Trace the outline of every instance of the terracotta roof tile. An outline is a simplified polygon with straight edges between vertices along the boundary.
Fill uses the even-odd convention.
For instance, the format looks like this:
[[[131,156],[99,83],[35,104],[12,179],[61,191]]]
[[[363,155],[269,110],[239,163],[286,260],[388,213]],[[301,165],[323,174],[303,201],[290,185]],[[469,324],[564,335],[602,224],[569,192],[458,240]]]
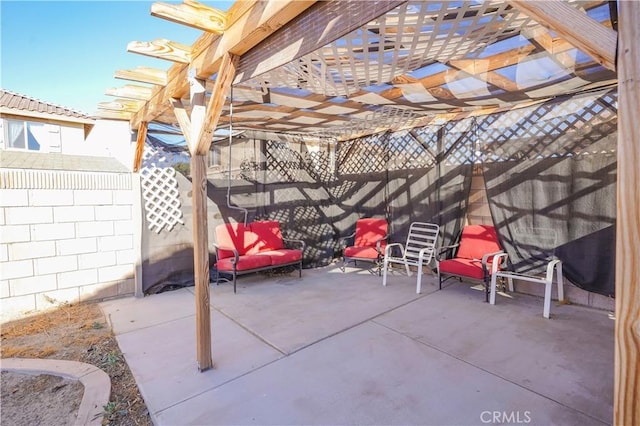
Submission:
[[[9,91],[4,89],[0,89],[0,107],[4,107],[20,111],[36,112],[67,117],[86,119],[92,119],[88,114],[66,107],[50,103],[21,94]]]

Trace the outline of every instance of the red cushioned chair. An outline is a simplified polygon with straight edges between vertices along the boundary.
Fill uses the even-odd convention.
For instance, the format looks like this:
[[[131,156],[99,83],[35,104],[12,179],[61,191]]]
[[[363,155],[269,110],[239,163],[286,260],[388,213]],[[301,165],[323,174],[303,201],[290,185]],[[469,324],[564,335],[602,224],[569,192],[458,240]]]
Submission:
[[[354,233],[340,240],[343,247],[343,264],[341,269],[344,272],[346,264],[352,260],[356,266],[358,260],[373,263],[377,266],[378,275],[381,276],[381,264],[388,236],[388,224],[385,219],[377,218],[365,218],[356,220],[356,228]],[[353,239],[353,245],[347,246],[347,241]]]
[[[437,260],[439,288],[442,289],[442,283],[452,277],[465,278],[482,281],[485,289],[486,301],[489,302],[489,280],[493,261],[499,262],[497,255],[503,253],[494,227],[486,225],[469,225],[464,227],[458,244],[442,247],[440,253],[447,251],[457,247],[457,251],[453,258]],[[499,265],[495,267],[499,269]]]

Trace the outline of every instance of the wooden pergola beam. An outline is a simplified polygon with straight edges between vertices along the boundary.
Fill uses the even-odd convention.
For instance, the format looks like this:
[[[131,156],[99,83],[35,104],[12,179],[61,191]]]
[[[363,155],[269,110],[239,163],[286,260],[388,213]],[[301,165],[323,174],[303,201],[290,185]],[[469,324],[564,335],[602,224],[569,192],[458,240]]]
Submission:
[[[121,97],[137,100],[141,100],[145,101],[150,99],[152,92],[151,88],[141,86],[131,85],[126,85],[119,88],[109,88],[104,93],[110,96]]]
[[[157,39],[150,42],[132,41],[127,46],[127,52],[135,53],[155,58],[162,59],[185,64],[190,63],[191,59],[191,50],[189,46],[166,39]]]
[[[141,167],[144,148],[148,127],[148,122],[142,122],[138,128],[135,153],[133,165],[133,172],[136,173],[139,171]]]
[[[143,105],[144,101],[140,101],[129,99],[117,99],[110,102],[102,102],[98,104],[98,108],[104,110],[110,110],[114,111],[135,113],[139,108]]]
[[[206,155],[209,150],[213,138],[213,134],[220,118],[226,97],[230,90],[239,58],[237,56],[227,53],[223,58],[222,64],[218,73],[210,99],[206,109],[206,113],[203,124],[198,135],[198,140],[193,152],[197,155]]]
[[[596,61],[611,70],[615,71],[617,36],[617,32],[601,24],[586,14],[576,9],[563,0],[549,0],[545,1],[509,1],[514,8],[526,14],[548,29],[553,31],[568,41],[574,46],[589,55]]]
[[[223,55],[227,53],[241,55],[280,28],[304,10],[312,5],[316,1],[284,0],[269,0],[265,2],[236,2],[229,11],[228,16],[227,28],[221,37],[210,33],[205,33],[194,43],[191,55],[191,67],[196,69],[198,78],[207,79],[219,70]],[[176,63],[169,70],[167,74],[168,83],[161,87],[155,88],[152,99],[133,116],[130,123],[131,128],[136,128],[141,121],[151,121],[169,109],[169,98],[181,98],[189,94],[189,87],[187,81],[188,66],[183,63]]]
[[[119,79],[123,79],[157,85],[163,85],[167,84],[167,73],[166,71],[153,68],[140,66],[135,68],[134,70],[120,70],[116,71],[114,77]]]
[[[640,425],[640,263],[640,193],[637,186],[640,181],[640,129],[638,125],[638,117],[640,109],[640,53],[638,49],[640,42],[640,3],[635,1],[622,1],[617,3],[619,8],[618,95],[617,206],[616,253],[616,328],[615,351],[614,396],[614,425]]]
[[[171,98],[170,103],[172,108],[188,147],[191,154],[192,152],[192,146],[191,121],[189,116],[183,104],[181,99]]]
[[[158,17],[204,31],[216,34],[220,34],[225,30],[226,24],[226,13],[220,10],[213,8],[192,0],[184,0],[182,4],[177,5],[158,2],[151,5],[151,16]]]
[[[237,72],[238,76],[237,82],[243,82],[301,57],[316,50],[353,31],[374,19],[403,4],[407,0],[370,0],[366,2],[328,1],[321,1],[297,15],[292,21],[286,32],[275,33],[263,42],[241,57]],[[311,21],[315,25],[307,25]]]

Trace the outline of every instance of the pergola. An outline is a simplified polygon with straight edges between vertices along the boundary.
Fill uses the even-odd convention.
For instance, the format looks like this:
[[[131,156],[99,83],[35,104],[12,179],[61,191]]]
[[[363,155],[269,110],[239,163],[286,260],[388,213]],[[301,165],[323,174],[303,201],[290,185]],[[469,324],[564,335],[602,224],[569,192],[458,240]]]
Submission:
[[[148,126],[152,121],[180,127],[191,155],[194,217],[194,268],[195,274],[198,369],[206,370],[212,367],[209,307],[209,262],[206,201],[206,158],[216,129],[228,127],[266,134],[339,142],[391,129],[395,130],[527,106],[562,95],[618,86],[618,125],[616,267],[616,347],[614,417],[615,424],[638,424],[640,419],[640,270],[636,262],[640,257],[640,202],[639,195],[640,132],[636,121],[640,107],[640,4],[632,1],[609,2],[601,1],[308,1],[290,0],[238,1],[226,12],[189,0],[179,5],[154,3],[150,14],[204,31],[190,47],[164,39],[129,43],[128,51],[173,61],[168,71],[144,67],[116,72],[115,77],[140,83],[106,91],[118,99],[100,104],[98,117],[125,120],[138,135],[134,171],[139,169]]]

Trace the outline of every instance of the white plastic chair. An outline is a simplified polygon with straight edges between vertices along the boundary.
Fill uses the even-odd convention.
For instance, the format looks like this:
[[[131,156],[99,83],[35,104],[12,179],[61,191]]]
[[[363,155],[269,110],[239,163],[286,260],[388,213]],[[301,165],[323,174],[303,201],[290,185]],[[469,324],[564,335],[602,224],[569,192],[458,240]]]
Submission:
[[[406,244],[396,243],[386,245],[383,266],[383,285],[386,286],[387,278],[387,274],[390,264],[400,264],[404,265],[408,276],[411,276],[410,266],[416,266],[418,270],[416,293],[420,295],[421,289],[421,282],[423,271],[423,265],[429,265],[434,255],[439,234],[439,226],[431,223],[417,222],[413,222],[410,226],[409,232],[407,236]],[[400,255],[395,255],[399,252]]]
[[[514,292],[513,279],[537,283],[545,285],[545,291],[543,311],[543,317],[547,319],[550,317],[550,310],[552,295],[553,275],[555,269],[558,297],[559,302],[564,300],[562,261],[551,255],[548,261],[545,274],[534,274],[520,273],[504,269],[498,271],[497,264],[505,264],[508,256],[507,253],[497,255],[492,266],[490,290],[490,304],[494,305],[496,300],[496,293],[497,277],[507,278],[509,291]],[[554,229],[540,228],[519,228],[514,231],[514,235],[518,243],[525,245],[533,245],[540,246],[540,250],[548,252],[555,249],[556,239],[556,235]]]

